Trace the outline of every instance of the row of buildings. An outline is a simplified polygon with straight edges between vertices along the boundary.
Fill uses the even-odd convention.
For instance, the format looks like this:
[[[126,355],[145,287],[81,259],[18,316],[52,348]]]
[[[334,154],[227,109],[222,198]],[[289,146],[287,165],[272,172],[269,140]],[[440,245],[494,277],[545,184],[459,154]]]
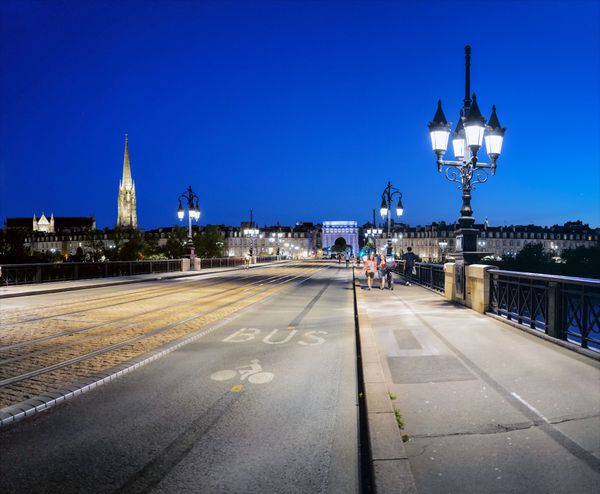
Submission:
[[[388,240],[387,230],[382,226],[369,223],[359,227],[355,222],[335,221],[321,224],[307,223],[298,223],[292,226],[259,226],[254,223],[245,222],[238,226],[217,225],[223,240],[224,254],[229,256],[264,255],[277,255],[301,258],[328,255],[334,250],[333,246],[338,245],[355,254],[362,248],[373,246],[378,250],[384,250]],[[96,230],[94,217],[68,218],[51,216],[49,221],[43,213],[39,219],[7,218],[4,225],[4,233],[14,230],[21,230],[25,249],[31,253],[58,252],[64,255],[73,255],[79,247],[85,252],[98,248],[99,243],[107,251],[118,247],[120,242],[127,242],[131,230]],[[479,229],[478,250],[496,257],[514,256],[527,244],[542,244],[545,250],[557,257],[565,250],[582,246],[587,247],[597,245],[600,238],[600,229],[594,229],[576,220],[560,226],[544,227],[532,225],[522,226],[491,226],[487,224],[475,225]],[[402,255],[409,246],[423,261],[437,261],[451,257],[455,247],[454,231],[457,225],[442,222],[423,226],[393,225],[390,236],[394,251],[398,255]],[[169,239],[181,236],[181,230],[176,227],[164,227],[143,232],[144,236],[161,246],[165,245]],[[193,235],[202,234],[204,227],[194,226]]]

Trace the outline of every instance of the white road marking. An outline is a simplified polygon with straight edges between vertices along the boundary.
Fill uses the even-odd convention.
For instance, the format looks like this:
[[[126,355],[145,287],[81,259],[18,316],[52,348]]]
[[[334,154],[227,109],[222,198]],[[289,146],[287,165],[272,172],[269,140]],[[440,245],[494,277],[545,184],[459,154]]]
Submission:
[[[212,380],[221,381],[228,380],[236,376],[237,372],[233,370],[222,370],[214,373],[210,376]]]
[[[273,380],[275,376],[270,372],[264,372],[258,359],[253,359],[250,364],[238,367],[235,370],[229,369],[217,371],[210,375],[211,379],[218,381],[223,381],[231,379],[239,375],[241,381],[247,380],[254,384],[262,384],[267,383]],[[242,384],[238,386],[234,386],[231,390],[234,392],[239,392],[243,388]]]
[[[291,341],[298,335],[298,339],[297,344],[304,346],[316,346],[325,343],[326,339],[324,338],[329,332],[312,330],[306,332],[294,329],[286,330],[274,329],[261,339],[264,344],[275,345],[287,343]],[[255,328],[241,328],[225,338],[221,341],[233,343],[244,343],[254,340],[262,334],[262,330]],[[281,332],[284,336],[282,340],[276,341],[277,332]]]
[[[512,392],[511,391],[511,395],[521,402],[523,404],[541,418],[547,423],[550,424],[550,422],[541,412],[531,405],[517,394],[518,393]]]
[[[279,330],[275,329],[276,330],[271,331],[262,341],[267,344],[273,345],[282,344],[287,342],[291,340],[298,331],[296,330],[291,330],[286,333],[284,333],[285,337],[283,340],[277,341],[271,341],[271,337],[277,334]]]

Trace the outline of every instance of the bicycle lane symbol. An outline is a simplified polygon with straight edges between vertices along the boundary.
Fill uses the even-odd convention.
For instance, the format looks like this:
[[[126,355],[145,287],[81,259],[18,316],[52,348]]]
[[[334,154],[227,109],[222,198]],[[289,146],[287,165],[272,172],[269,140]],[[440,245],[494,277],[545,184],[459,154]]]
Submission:
[[[247,381],[254,384],[266,384],[274,379],[274,373],[264,371],[258,359],[253,359],[250,364],[238,367],[235,370],[231,369],[222,370],[214,372],[210,377],[216,381],[224,381],[232,379],[239,375],[241,381]],[[238,392],[243,389],[243,384],[232,386],[231,391]]]

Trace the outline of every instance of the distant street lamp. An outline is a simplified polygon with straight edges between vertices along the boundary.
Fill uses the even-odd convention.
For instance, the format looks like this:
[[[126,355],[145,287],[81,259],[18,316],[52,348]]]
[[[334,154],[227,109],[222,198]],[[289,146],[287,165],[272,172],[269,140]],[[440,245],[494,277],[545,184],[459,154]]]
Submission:
[[[245,237],[250,239],[249,251],[249,255],[252,259],[254,255],[255,242],[255,239],[259,237],[260,233],[260,230],[255,228],[245,228],[243,231]]]
[[[381,196],[381,202],[380,213],[383,219],[387,216],[387,251],[386,255],[389,256],[393,255],[393,251],[391,235],[391,209],[393,198],[398,195],[398,202],[396,208],[396,213],[399,219],[403,214],[402,194],[399,190],[392,186],[389,181]]]
[[[180,195],[179,200],[179,205],[177,214],[180,221],[184,220],[185,212],[182,203],[182,199],[186,202],[188,210],[188,239],[187,244],[190,250],[190,271],[195,271],[195,253],[192,235],[192,219],[198,221],[200,217],[199,202],[199,197],[192,190],[190,185],[187,190]]]
[[[445,255],[446,249],[448,245],[448,242],[444,240],[442,240],[438,242],[441,252],[441,258],[443,264],[445,261]]]
[[[437,166],[440,173],[444,167],[447,180],[458,183],[462,193],[462,207],[460,211],[459,228],[456,232],[456,250],[455,257],[468,264],[474,262],[481,256],[477,254],[477,229],[472,228],[475,222],[471,205],[471,192],[476,184],[485,182],[488,178],[488,170],[495,174],[497,160],[500,155],[504,136],[506,129],[501,127],[496,112],[496,106],[492,105],[492,113],[487,124],[479,109],[475,93],[470,97],[470,61],[471,47],[467,45],[465,49],[466,70],[465,93],[462,110],[453,134],[452,141],[455,161],[442,160],[447,148],[451,125],[445,118],[440,99],[433,121],[428,124],[433,150],[437,156]],[[477,155],[484,139],[491,164],[478,162]]]

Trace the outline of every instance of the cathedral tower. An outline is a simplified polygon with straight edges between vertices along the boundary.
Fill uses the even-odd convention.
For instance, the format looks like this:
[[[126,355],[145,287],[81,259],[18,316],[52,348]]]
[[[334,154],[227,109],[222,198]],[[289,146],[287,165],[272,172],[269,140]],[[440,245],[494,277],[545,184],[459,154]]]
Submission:
[[[128,137],[125,133],[125,143],[123,165],[123,175],[119,185],[118,204],[118,213],[117,226],[124,228],[137,228],[136,200],[135,185],[131,175],[131,171],[128,147]]]

